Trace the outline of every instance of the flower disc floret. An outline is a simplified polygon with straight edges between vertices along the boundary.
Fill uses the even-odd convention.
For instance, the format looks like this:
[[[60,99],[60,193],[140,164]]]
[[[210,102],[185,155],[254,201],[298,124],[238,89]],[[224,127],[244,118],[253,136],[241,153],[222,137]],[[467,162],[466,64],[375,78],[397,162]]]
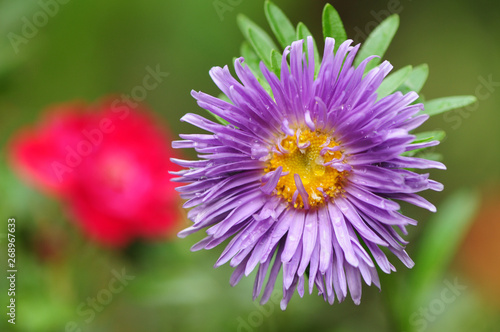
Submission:
[[[318,130],[314,131],[308,129],[302,130],[298,129],[293,136],[288,136],[282,139],[273,149],[273,153],[265,170],[266,173],[277,170],[281,165],[283,172],[277,184],[275,194],[292,204],[296,208],[308,208],[323,205],[341,192],[342,179],[348,174],[345,170],[341,172],[330,166],[331,161],[344,159],[339,147],[330,134]]]

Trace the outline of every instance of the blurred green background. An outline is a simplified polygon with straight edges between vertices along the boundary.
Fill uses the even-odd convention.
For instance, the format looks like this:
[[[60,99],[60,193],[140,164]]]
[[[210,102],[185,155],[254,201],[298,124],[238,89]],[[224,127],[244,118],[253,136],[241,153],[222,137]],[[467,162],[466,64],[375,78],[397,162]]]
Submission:
[[[190,254],[189,249],[203,234],[167,243],[138,243],[123,251],[103,249],[85,242],[66,219],[59,203],[28,187],[17,178],[5,163],[5,147],[9,137],[19,128],[35,122],[42,110],[51,105],[74,100],[97,101],[106,95],[126,93],[141,83],[148,66],[170,73],[166,80],[147,95],[146,104],[167,121],[174,135],[197,131],[178,120],[186,112],[204,113],[190,96],[191,89],[219,94],[207,72],[212,66],[230,64],[238,52],[243,38],[236,25],[236,15],[242,12],[266,28],[262,0],[220,0],[232,10],[218,12],[212,0],[188,0],[180,1],[78,0],[60,1],[55,15],[24,43],[13,46],[8,36],[12,32],[20,36],[26,18],[30,20],[43,9],[39,1],[9,0],[0,2],[0,146],[2,150],[0,170],[1,212],[0,269],[6,271],[6,219],[16,217],[18,242],[17,325],[7,324],[6,314],[0,311],[0,330],[5,331],[73,331],[72,321],[83,331],[398,331],[408,330],[429,331],[498,331],[500,304],[499,268],[500,240],[499,179],[500,171],[500,83],[500,2],[459,0],[429,1],[394,0],[332,1],[343,20],[349,37],[363,43],[366,34],[391,11],[401,15],[401,26],[385,58],[397,69],[407,65],[430,64],[430,77],[422,92],[427,99],[453,95],[475,95],[479,100],[476,105],[433,118],[424,125],[425,130],[441,129],[447,131],[447,139],[436,149],[444,155],[447,171],[432,171],[432,177],[445,184],[445,192],[423,194],[445,212],[435,215],[407,207],[407,213],[420,221],[419,227],[410,229],[408,251],[417,263],[415,271],[408,271],[395,257],[390,259],[399,271],[382,279],[382,293],[373,287],[365,287],[361,305],[356,307],[351,300],[330,306],[315,294],[300,299],[296,293],[285,313],[274,302],[260,308],[251,301],[253,274],[233,289],[228,285],[231,267],[211,268],[223,248]],[[275,0],[295,24],[302,20],[320,41],[322,9],[326,1]],[[110,280],[124,269],[134,278],[106,305],[90,314],[80,314],[78,307],[107,287]],[[441,309],[435,300],[455,277],[467,288]],[[419,302],[414,300],[412,274],[430,279]],[[426,245],[433,249],[448,243],[450,253],[437,266],[432,264],[433,252],[425,251]],[[412,312],[430,306],[431,316],[416,324],[410,322]],[[7,304],[6,279],[1,277],[2,309]],[[420,264],[433,271],[419,270],[419,257],[432,261]],[[476,269],[474,257],[481,257],[483,269]],[[483,200],[475,204],[478,191]]]

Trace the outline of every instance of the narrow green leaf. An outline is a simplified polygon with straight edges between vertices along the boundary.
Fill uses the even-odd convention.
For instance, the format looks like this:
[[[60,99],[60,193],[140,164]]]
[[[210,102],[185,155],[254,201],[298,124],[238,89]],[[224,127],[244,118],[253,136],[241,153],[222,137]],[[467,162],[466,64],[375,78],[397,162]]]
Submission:
[[[314,52],[315,70],[315,74],[316,76],[319,71],[321,62],[320,55],[318,49],[317,44],[312,34],[305,24],[301,22],[300,21],[297,27],[297,39],[305,39],[309,36],[313,37],[314,47]],[[305,50],[305,51],[307,55],[307,45],[304,46]]]
[[[251,28],[250,28],[248,33],[249,33],[250,42],[256,53],[261,59],[268,68],[272,67],[270,59],[272,50],[275,50],[271,44],[267,43],[264,37],[260,34]]]
[[[261,71],[260,70],[259,63],[260,65],[260,59],[255,52],[250,44],[246,41],[244,41],[241,46],[240,49],[241,56],[244,58],[245,62],[251,70],[253,74],[259,78],[265,79]]]
[[[276,50],[272,50],[271,55],[271,70],[276,74],[278,78],[280,78],[281,68],[281,64],[282,56]]]
[[[444,131],[437,130],[439,131],[433,131],[423,132],[415,134],[416,138],[412,143],[414,144],[430,142],[431,141],[442,141],[446,135]],[[439,161],[443,160],[441,154],[439,154],[428,150],[434,147],[426,147],[409,151],[403,153],[404,156],[412,157],[417,156],[421,158]]]
[[[241,44],[240,51],[241,55],[244,59],[246,64],[251,68],[253,72],[258,72],[259,70],[259,64],[260,60],[250,44],[246,41],[242,41],[244,42]]]
[[[255,23],[243,14],[239,14],[237,18],[237,22],[240,29],[243,34],[253,48],[256,53],[265,64],[270,68],[270,60],[271,50],[274,49],[278,50],[278,48],[269,35],[261,28]]]
[[[271,89],[260,68],[260,60],[259,56],[255,52],[250,44],[246,41],[244,41],[241,46],[240,51],[242,56],[245,60],[245,63],[256,77],[263,88],[271,94]]]
[[[347,40],[347,35],[345,31],[344,26],[339,14],[334,7],[330,4],[326,4],[324,8],[322,18],[323,32],[324,38],[331,37],[335,39],[335,52],[343,42]]]
[[[275,46],[274,43],[271,38],[259,25],[254,22],[249,18],[243,14],[238,14],[237,19],[237,23],[240,30],[244,36],[248,41],[249,37],[248,31],[251,28],[261,34],[266,36],[266,40],[267,38],[269,42]],[[275,48],[277,49],[277,47],[274,47]]]
[[[380,58],[376,58],[369,62],[366,68],[366,72],[377,66],[381,61],[393,38],[399,26],[399,16],[395,14],[390,16],[374,29],[362,46],[355,60],[355,65],[357,66],[368,57],[374,55],[380,56]]]
[[[441,153],[433,152],[431,149],[434,147],[425,147],[427,148],[423,148],[405,152],[401,155],[408,157],[416,157],[429,160],[438,161],[443,161],[443,157]]]
[[[293,26],[288,18],[283,12],[280,8],[270,1],[265,1],[265,14],[270,26],[276,37],[281,46],[285,48],[291,44],[295,39],[295,30]]]
[[[425,114],[432,116],[443,113],[447,111],[467,106],[476,102],[476,97],[472,96],[454,96],[452,97],[448,97],[440,98],[428,101],[424,103],[425,109],[420,113]]]
[[[408,78],[397,90],[402,92],[404,94],[409,93],[407,92],[413,91],[419,93],[424,85],[428,77],[429,73],[429,68],[427,64],[422,64],[415,67]]]
[[[382,83],[377,90],[378,99],[382,99],[384,97],[389,95],[395,91],[403,83],[407,80],[410,75],[412,71],[412,65],[407,66],[402,68],[386,77]]]
[[[415,150],[419,152],[420,153],[415,153],[414,156],[420,158],[429,160],[434,161],[443,162],[444,158],[442,154],[441,153],[428,151],[431,148],[425,148],[423,149]],[[407,156],[413,156],[411,154]]]
[[[479,196],[476,192],[468,190],[462,190],[451,195],[439,208],[437,214],[433,216],[424,230],[422,237],[418,245],[420,249],[415,255],[415,260],[416,266],[412,272],[410,282],[407,288],[409,293],[406,298],[413,302],[409,310],[415,310],[425,302],[437,283],[439,283],[450,262],[455,254],[475,215],[479,202]]]
[[[416,138],[413,143],[423,143],[433,141],[435,140],[442,141],[446,135],[444,131],[439,130],[437,131],[432,131],[422,132],[414,134]]]

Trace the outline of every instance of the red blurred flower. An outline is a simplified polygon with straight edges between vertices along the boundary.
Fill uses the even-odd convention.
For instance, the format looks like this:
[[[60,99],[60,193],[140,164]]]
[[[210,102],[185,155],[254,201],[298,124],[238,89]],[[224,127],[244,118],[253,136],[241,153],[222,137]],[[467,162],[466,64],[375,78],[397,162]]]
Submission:
[[[63,105],[47,113],[37,129],[27,129],[18,133],[11,143],[10,152],[10,159],[15,168],[22,176],[43,191],[60,197],[66,204],[80,226],[91,238],[104,244],[117,246],[124,245],[136,238],[160,238],[176,232],[180,216],[178,196],[175,191],[169,171],[179,170],[169,159],[175,156],[170,146],[170,141],[166,132],[155,125],[154,119],[143,109],[133,109],[125,105],[113,106],[118,103],[105,103],[95,108],[77,104]]]

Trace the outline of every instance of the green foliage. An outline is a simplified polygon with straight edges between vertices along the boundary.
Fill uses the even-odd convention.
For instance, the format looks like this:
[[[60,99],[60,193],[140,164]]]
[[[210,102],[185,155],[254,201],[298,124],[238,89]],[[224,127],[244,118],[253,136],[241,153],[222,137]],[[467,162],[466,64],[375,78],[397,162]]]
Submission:
[[[270,64],[270,55],[272,50],[277,48],[271,38],[268,34],[258,27],[254,26],[255,24],[250,20],[243,15],[238,16],[240,28],[254,49],[256,53],[269,68]]]
[[[322,20],[323,34],[324,38],[331,37],[335,39],[335,52],[343,42],[347,40],[347,35],[344,28],[343,23],[338,13],[335,9],[331,4],[326,4],[323,11]]]
[[[467,106],[476,102],[477,101],[476,97],[472,96],[455,96],[449,97],[440,98],[432,100],[425,102],[425,109],[421,112],[430,116],[437,115],[451,110]]]
[[[309,36],[313,37],[314,49],[315,73],[316,76],[318,72],[319,72],[321,60],[316,41],[315,42],[314,37],[305,24],[301,22],[297,25],[297,38],[298,40],[305,39]],[[304,45],[304,49],[308,46]]]
[[[428,150],[431,148],[423,148],[425,149],[414,150],[419,152],[416,155],[416,157],[429,160],[442,162],[444,159],[442,154],[437,152],[432,152]]]
[[[264,89],[269,92],[271,91],[270,87],[267,81],[261,71],[259,66],[260,60],[259,56],[255,52],[250,44],[246,40],[242,44],[240,49],[241,55],[244,59],[244,62],[250,69]]]
[[[266,1],[264,7],[266,18],[276,39],[281,47],[278,48],[270,36],[254,22],[242,14],[237,17],[238,25],[245,38],[257,56],[259,61],[261,61],[277,75],[282,70],[275,65],[281,65],[281,61],[277,62],[277,54],[282,54],[284,48],[290,45],[295,41],[305,39],[309,36],[314,37],[304,23],[300,22],[295,29],[286,15],[280,8],[270,1]],[[325,37],[332,37],[336,39],[336,43],[335,50],[343,42],[347,39],[343,24],[337,11],[328,3],[323,10],[323,30]],[[316,42],[313,37],[314,48],[315,74],[319,72],[321,59]],[[252,63],[252,71],[258,76],[262,76],[255,72],[258,68]],[[247,49],[244,50],[247,54],[252,55]]]
[[[279,77],[280,77],[281,67],[281,62],[282,58],[281,54],[276,51],[277,50],[272,50],[271,55],[271,68],[274,73]]]
[[[266,17],[276,39],[281,47],[277,47],[273,40],[264,30],[244,15],[238,15],[238,25],[247,41],[241,46],[241,53],[249,67],[267,91],[271,94],[269,85],[264,78],[259,68],[260,60],[279,77],[281,73],[281,52],[294,41],[305,39],[312,34],[305,24],[300,22],[295,29],[286,15],[280,8],[270,1],[266,1],[264,7]],[[358,53],[354,63],[357,67],[366,58],[373,55],[379,56],[368,63],[365,71],[367,72],[380,64],[399,27],[399,16],[395,14],[386,19],[372,31]],[[397,91],[405,94],[411,91],[419,93],[423,87],[429,75],[429,69],[426,63],[415,67],[408,65],[388,75],[377,90],[379,100]],[[331,37],[336,39],[335,52],[341,43],[345,41],[347,37],[340,15],[332,5],[326,4],[322,14],[322,25],[324,38]],[[472,96],[457,96],[437,99],[425,102],[425,114],[434,115],[471,104],[477,99]],[[316,42],[314,40],[315,76],[319,72],[321,59]],[[436,153],[426,153],[428,159],[440,160],[442,156]],[[412,156],[423,153],[424,148],[406,153],[405,155]],[[439,140],[444,134],[433,138]],[[422,97],[416,102],[423,102]],[[303,49],[307,51],[306,44]]]
[[[415,134],[416,138],[412,143],[414,144],[430,142],[431,141],[442,141],[446,135],[444,131],[439,130],[437,131],[433,131],[423,132]],[[403,153],[403,155],[411,157],[415,156],[431,160],[440,161],[442,160],[442,155],[438,153],[432,152],[427,151],[430,147],[423,148],[414,150]],[[427,152],[423,153],[425,151]]]
[[[407,65],[409,66],[404,67],[397,71],[387,76],[377,90],[378,100],[391,94],[397,90],[410,76],[412,72],[412,65]]]
[[[412,71],[408,78],[397,90],[405,94],[411,91],[419,93],[423,87],[428,77],[429,73],[429,68],[427,64],[424,64],[414,67]]]
[[[354,64],[357,66],[368,57],[373,55],[377,55],[381,58],[376,58],[369,62],[365,70],[368,71],[374,68],[380,63],[394,36],[399,26],[399,16],[395,14],[386,19],[378,26],[373,31],[368,37],[366,41],[363,44],[357,56]]]
[[[437,131],[431,131],[423,132],[415,134],[416,138],[414,142],[412,143],[423,143],[432,141],[436,140],[439,141],[443,140],[446,135],[444,131],[439,130]]]
[[[289,45],[294,41],[296,36],[296,32],[293,26],[290,21],[280,8],[271,2],[266,0],[265,5],[265,14],[270,26],[281,46],[285,48]]]
[[[245,41],[241,44],[240,50],[241,56],[245,59],[245,64],[249,67],[253,74],[257,76],[258,77],[264,78],[261,72],[259,67],[259,63],[260,59],[253,49],[249,42]]]

